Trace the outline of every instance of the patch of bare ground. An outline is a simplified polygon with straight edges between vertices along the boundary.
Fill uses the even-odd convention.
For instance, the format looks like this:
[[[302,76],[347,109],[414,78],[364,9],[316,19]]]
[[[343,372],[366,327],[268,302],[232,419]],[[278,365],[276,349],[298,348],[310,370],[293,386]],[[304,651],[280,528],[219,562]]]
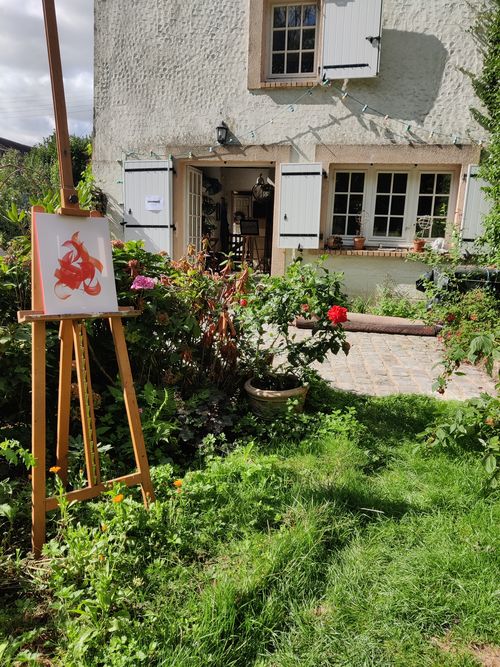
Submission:
[[[432,638],[431,643],[442,651],[456,655],[467,653],[471,654],[478,662],[482,667],[500,667],[500,647],[486,644],[471,644],[467,646],[458,646],[454,644],[450,636],[447,635],[442,638]]]

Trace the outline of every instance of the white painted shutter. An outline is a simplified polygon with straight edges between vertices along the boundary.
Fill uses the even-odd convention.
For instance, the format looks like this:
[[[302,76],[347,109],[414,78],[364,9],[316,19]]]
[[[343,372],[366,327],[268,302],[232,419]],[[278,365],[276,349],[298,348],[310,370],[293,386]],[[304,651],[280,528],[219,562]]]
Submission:
[[[319,248],[320,221],[321,195],[323,174],[321,163],[302,164],[298,163],[283,163],[280,169],[280,212],[279,235],[279,248],[286,248]]]
[[[483,233],[483,218],[491,211],[491,204],[482,188],[488,185],[486,181],[478,176],[478,165],[469,165],[467,176],[467,181],[462,222],[461,236],[463,242],[469,242],[473,241]]]
[[[125,240],[143,241],[145,249],[151,252],[166,251],[171,257],[172,253],[173,206],[173,165],[172,160],[131,160],[124,163],[124,228]],[[147,210],[156,206],[159,210]]]
[[[379,64],[382,6],[382,0],[325,0],[324,4],[323,29],[323,46],[322,75],[329,79],[360,78],[377,76]]]

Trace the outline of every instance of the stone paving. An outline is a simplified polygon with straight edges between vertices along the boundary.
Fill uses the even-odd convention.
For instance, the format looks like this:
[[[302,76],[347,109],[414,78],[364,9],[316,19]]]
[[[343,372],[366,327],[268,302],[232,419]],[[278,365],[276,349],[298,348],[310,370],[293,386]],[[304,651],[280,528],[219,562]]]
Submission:
[[[427,337],[372,333],[348,332],[347,339],[351,345],[350,353],[347,357],[341,352],[337,355],[331,355],[324,363],[315,365],[321,376],[340,389],[373,395],[384,395],[400,393],[415,393],[432,395],[439,398],[464,400],[478,395],[483,392],[495,394],[494,381],[483,371],[465,364],[459,369],[466,375],[452,377],[443,396],[431,390],[435,377],[440,373],[441,343],[434,337]],[[311,334],[308,330],[296,329],[297,338],[301,338]]]

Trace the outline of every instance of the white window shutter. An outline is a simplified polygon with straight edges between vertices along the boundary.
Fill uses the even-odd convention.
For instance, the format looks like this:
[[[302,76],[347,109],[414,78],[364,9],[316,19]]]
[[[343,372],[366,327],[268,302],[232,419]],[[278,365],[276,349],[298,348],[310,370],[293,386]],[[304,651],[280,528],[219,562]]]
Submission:
[[[321,163],[282,163],[280,169],[280,205],[279,248],[319,248],[321,198],[323,173]]]
[[[469,165],[468,169],[461,234],[462,242],[469,242],[473,241],[483,233],[483,218],[491,211],[491,204],[482,188],[488,185],[486,181],[478,176],[478,165]]]
[[[124,167],[124,217],[123,221],[125,240],[143,241],[145,249],[151,252],[165,251],[172,257],[173,201],[173,176],[174,170],[172,160],[134,160],[126,161]]]
[[[323,44],[322,75],[329,79],[359,78],[372,77],[378,75],[381,31],[382,0],[325,0],[324,4],[323,29]]]

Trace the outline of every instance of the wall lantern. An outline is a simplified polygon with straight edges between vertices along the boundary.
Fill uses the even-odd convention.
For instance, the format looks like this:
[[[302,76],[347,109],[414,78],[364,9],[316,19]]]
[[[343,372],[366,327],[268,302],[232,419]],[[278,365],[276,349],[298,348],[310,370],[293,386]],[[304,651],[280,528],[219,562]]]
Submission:
[[[220,121],[222,122],[216,127],[216,134],[217,142],[222,145],[226,144],[228,136],[228,127],[224,121]]]

